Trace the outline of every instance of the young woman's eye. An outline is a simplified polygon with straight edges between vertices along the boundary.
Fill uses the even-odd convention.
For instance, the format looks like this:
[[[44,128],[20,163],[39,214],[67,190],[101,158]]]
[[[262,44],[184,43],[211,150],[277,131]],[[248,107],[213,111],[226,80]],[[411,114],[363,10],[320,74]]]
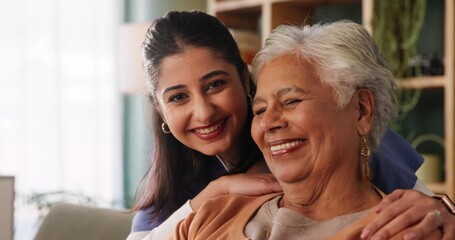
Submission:
[[[176,95],[171,95],[173,96],[169,97],[168,102],[173,102],[178,103],[182,102],[187,98],[189,97],[185,94],[174,94]]]
[[[207,87],[208,90],[213,89],[217,89],[224,85],[225,83],[225,81],[221,80],[217,80],[210,82]]]

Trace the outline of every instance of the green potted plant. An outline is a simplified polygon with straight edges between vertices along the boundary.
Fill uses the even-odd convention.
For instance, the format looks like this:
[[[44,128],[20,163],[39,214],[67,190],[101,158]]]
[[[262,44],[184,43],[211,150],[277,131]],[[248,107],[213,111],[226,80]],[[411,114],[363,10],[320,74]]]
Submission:
[[[417,44],[425,18],[426,8],[426,0],[382,0],[380,1],[374,1],[374,7],[372,25],[374,38],[378,45],[386,60],[389,64],[396,79],[399,80],[409,75],[409,65],[410,61],[418,56],[417,49]],[[418,104],[421,94],[421,89],[409,90],[399,89],[398,96],[398,118],[396,122],[392,124],[392,128],[399,133],[403,135],[401,127],[401,123]],[[420,68],[416,68],[415,75],[420,75]],[[408,139],[413,139],[412,133],[411,136],[407,136]]]

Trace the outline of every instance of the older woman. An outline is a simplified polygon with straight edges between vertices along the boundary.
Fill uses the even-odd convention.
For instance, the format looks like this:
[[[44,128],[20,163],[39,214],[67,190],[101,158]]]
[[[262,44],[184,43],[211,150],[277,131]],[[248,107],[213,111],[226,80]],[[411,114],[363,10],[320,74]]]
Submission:
[[[392,75],[373,40],[362,26],[351,22],[338,22],[333,24],[308,26],[303,28],[283,26],[274,31],[254,61],[257,90],[252,106],[255,115],[252,125],[252,135],[261,150],[270,169],[280,184],[284,192],[257,197],[234,195],[221,197],[207,202],[199,211],[180,223],[174,235],[175,239],[300,239],[304,237],[308,239],[359,239],[363,228],[377,214],[370,210],[379,203],[384,195],[368,181],[371,176],[368,164],[371,152],[376,150],[389,122],[396,116],[395,101],[396,85]],[[436,212],[430,212],[428,217],[437,224],[441,220]],[[442,236],[436,229],[428,238],[437,239]],[[394,237],[410,237],[405,230]]]

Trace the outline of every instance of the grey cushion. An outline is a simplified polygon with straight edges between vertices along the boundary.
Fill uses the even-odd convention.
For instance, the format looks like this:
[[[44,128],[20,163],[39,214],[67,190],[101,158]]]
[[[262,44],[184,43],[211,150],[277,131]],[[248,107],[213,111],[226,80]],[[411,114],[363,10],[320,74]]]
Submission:
[[[131,214],[122,212],[118,210],[90,207],[64,203],[56,203],[50,210],[48,214],[44,219],[34,240],[117,240],[125,240],[130,231],[131,223],[133,215]]]

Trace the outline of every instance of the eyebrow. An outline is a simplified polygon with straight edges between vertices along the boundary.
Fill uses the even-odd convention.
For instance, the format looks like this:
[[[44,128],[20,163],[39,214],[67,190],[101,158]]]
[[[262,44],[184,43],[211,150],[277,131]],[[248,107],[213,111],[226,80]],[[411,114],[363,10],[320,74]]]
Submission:
[[[287,94],[285,93],[294,92],[304,92],[303,90],[294,86],[292,87],[283,88],[279,90],[278,89],[277,95],[280,96]]]
[[[211,78],[215,76],[222,75],[228,76],[231,75],[227,72],[222,70],[215,70],[217,71],[213,71],[203,76],[202,76],[200,80],[203,81],[204,81]]]
[[[221,75],[229,76],[230,75],[228,72],[221,70],[215,70],[217,71],[213,71],[207,74],[202,76],[200,79],[201,83],[203,81],[205,81],[213,77]],[[173,86],[172,86],[165,89],[164,90],[162,93],[162,97],[163,96],[168,92],[173,90],[185,88],[185,85],[181,84]]]
[[[280,97],[290,92],[307,92],[303,90],[294,86],[293,87],[289,87],[283,88],[278,90],[275,95],[278,95],[276,96]],[[263,98],[259,97],[255,97],[252,102],[252,105],[256,104],[260,102],[264,102],[265,100]]]

